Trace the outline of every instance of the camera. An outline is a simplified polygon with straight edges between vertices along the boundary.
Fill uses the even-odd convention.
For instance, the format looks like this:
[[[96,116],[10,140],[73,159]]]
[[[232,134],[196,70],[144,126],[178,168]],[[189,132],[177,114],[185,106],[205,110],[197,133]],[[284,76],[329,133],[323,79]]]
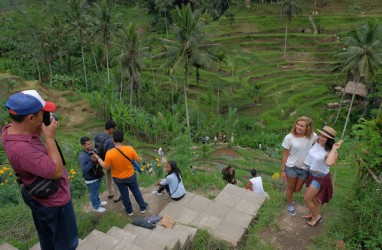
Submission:
[[[51,122],[51,117],[52,117],[57,121],[58,121],[58,117],[54,114],[53,113],[44,111],[43,116],[43,124],[44,122],[45,126],[49,126]]]
[[[92,155],[95,154],[93,153],[98,154],[97,150],[95,149],[93,149],[87,152],[89,155]]]

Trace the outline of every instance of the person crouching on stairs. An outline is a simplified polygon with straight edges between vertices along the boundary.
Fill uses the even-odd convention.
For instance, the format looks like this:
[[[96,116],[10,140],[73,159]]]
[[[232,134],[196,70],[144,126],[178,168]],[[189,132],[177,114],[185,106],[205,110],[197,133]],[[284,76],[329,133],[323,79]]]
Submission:
[[[166,190],[167,192],[173,200],[177,201],[181,199],[185,196],[186,192],[182,180],[182,176],[180,171],[175,161],[170,161],[165,165],[165,170],[167,174],[166,178],[161,180],[157,182],[158,189],[153,191],[152,193],[157,196],[161,196],[163,191]]]

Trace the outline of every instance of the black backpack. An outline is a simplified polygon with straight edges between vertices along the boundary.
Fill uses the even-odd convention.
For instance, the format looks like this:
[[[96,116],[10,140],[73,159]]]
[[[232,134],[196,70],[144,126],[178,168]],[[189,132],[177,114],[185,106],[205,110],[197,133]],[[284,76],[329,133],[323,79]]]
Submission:
[[[99,140],[99,134],[95,139],[95,149],[96,149],[99,156],[102,160],[105,160],[106,153],[107,151],[105,147],[105,145],[103,145],[105,141],[111,136],[107,135],[101,140]]]

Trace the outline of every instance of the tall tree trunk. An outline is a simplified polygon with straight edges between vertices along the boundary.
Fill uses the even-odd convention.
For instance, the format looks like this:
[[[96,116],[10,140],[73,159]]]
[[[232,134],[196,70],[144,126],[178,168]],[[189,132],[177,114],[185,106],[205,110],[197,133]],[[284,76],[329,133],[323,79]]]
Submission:
[[[105,50],[106,55],[107,69],[108,82],[110,83],[110,76],[109,61],[109,57],[108,46],[106,43],[105,47],[106,51]]]
[[[151,61],[151,68],[153,81],[154,87],[154,98],[156,101],[156,96],[157,92],[156,94],[156,88],[155,75],[153,67],[152,60]]]
[[[188,76],[189,72],[188,65],[188,61],[187,59],[184,73],[184,78],[185,76],[184,83],[184,90],[185,106],[186,116],[187,128],[189,133],[191,132],[190,129],[189,113],[188,106],[187,89],[188,91]]]
[[[333,125],[335,125],[338,119],[340,112],[343,100],[345,93],[345,89],[342,90],[341,100],[340,98],[339,108],[338,106],[336,117],[334,122]]]
[[[121,72],[120,87],[120,95],[119,98],[121,102],[122,100],[122,95],[123,89],[123,85],[124,73],[122,68]]]
[[[175,112],[175,106],[174,101],[173,86],[173,81],[174,77],[172,77],[171,86],[171,94],[172,106],[171,104],[172,108],[172,115],[174,118]]]
[[[288,26],[288,22],[286,22],[285,35],[284,50],[284,60],[286,56],[286,52],[287,40]]]
[[[48,64],[50,77],[50,85],[52,85],[53,77],[52,69],[50,60],[48,60]]]
[[[164,14],[165,14],[165,21],[166,33],[166,37],[168,40],[169,36],[168,31],[167,16],[166,11],[167,13],[167,8]]]
[[[86,71],[85,58],[83,46],[83,38],[82,31],[80,31],[80,42],[81,50],[82,60],[84,75],[85,85],[86,87],[86,91],[88,91],[88,86],[87,75]]]
[[[356,93],[359,83],[359,79],[358,77],[355,81],[356,86],[355,87],[354,93],[353,93],[351,101],[349,107],[346,119],[343,130],[341,136],[341,138],[343,138],[346,130],[352,108],[353,103],[355,98]]]
[[[220,104],[220,76],[219,74],[218,84],[218,88],[217,103],[217,116],[219,115],[219,111],[220,107],[219,108]]]
[[[134,80],[132,74],[130,77],[130,86],[131,84],[130,89],[130,108],[134,107],[132,106],[133,104],[133,88]]]
[[[35,62],[38,73],[38,77],[40,82],[42,82],[41,72],[39,64],[37,59],[35,55],[35,53],[33,53],[33,57]]]
[[[100,73],[97,63],[97,61],[94,50],[92,50],[93,58],[95,65],[96,70],[99,77],[100,79]]]

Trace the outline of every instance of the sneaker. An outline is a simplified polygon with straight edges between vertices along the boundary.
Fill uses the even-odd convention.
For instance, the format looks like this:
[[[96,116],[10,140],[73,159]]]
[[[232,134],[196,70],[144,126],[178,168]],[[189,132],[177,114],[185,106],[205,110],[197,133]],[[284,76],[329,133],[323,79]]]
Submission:
[[[104,206],[108,204],[108,202],[106,201],[101,201],[100,206]]]
[[[156,191],[158,190],[155,190],[151,193],[156,196],[160,196],[163,194]]]
[[[131,213],[127,213],[129,217],[130,216],[133,216],[134,214],[132,211]]]
[[[99,209],[94,209],[93,207],[93,211],[96,212],[102,213],[106,211],[106,209],[102,207],[97,208]]]
[[[145,214],[148,208],[148,204],[147,204],[145,209],[140,211],[142,214]]]
[[[292,216],[295,216],[296,215],[296,211],[293,205],[292,203],[292,205],[288,205],[287,208],[288,213]]]

